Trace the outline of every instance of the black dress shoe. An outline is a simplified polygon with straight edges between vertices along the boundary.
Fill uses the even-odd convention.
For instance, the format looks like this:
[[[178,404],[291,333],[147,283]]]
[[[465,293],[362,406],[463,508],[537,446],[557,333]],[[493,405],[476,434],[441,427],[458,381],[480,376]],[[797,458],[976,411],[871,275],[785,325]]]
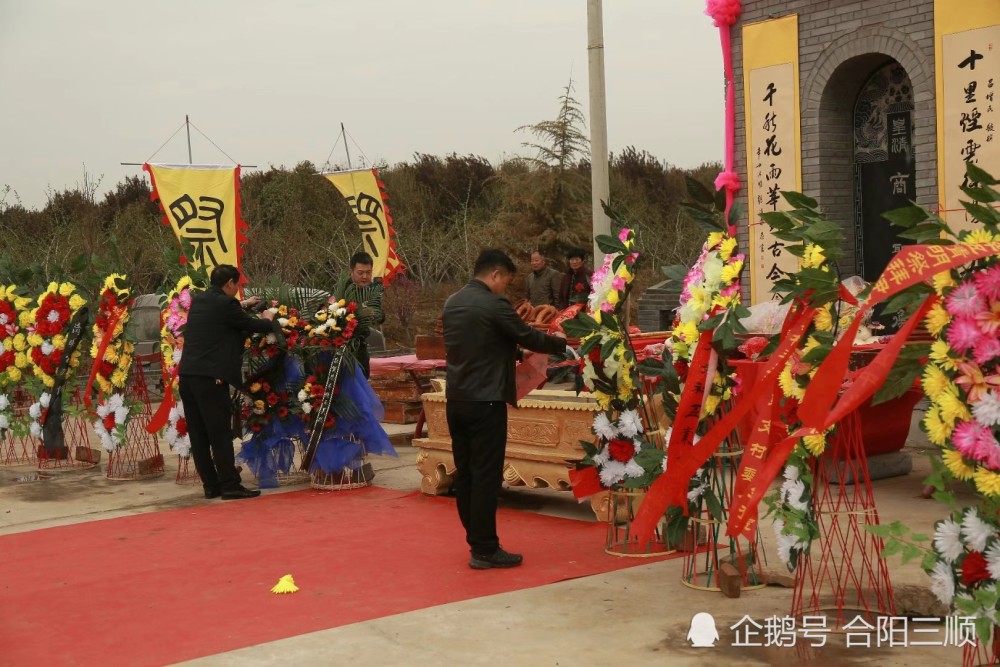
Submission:
[[[486,555],[473,553],[468,565],[473,569],[482,570],[496,568],[508,568],[520,566],[523,560],[522,555],[508,552],[499,547],[494,553]]]
[[[222,491],[218,489],[212,489],[210,490],[206,489],[204,493],[206,499],[212,499],[220,497]]]
[[[262,493],[258,490],[252,490],[241,487],[237,489],[222,491],[221,496],[222,500],[241,499],[258,497]]]

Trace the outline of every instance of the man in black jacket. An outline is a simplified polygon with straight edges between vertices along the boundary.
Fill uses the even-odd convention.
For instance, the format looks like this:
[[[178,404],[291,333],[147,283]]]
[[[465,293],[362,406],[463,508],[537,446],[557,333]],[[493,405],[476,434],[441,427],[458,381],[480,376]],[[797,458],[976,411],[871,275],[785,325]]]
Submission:
[[[488,249],[482,251],[475,264],[473,280],[446,301],[443,316],[447,369],[446,392],[447,417],[456,469],[454,482],[459,516],[465,530],[471,553],[470,567],[477,569],[518,566],[522,561],[522,555],[505,552],[500,546],[496,530],[497,495],[501,484],[507,432],[507,404],[516,406],[515,359],[518,345],[537,352],[560,353],[566,349],[566,339],[545,334],[524,323],[504,296],[516,270],[509,256],[498,250]]]
[[[209,289],[193,296],[184,333],[184,344],[179,371],[179,388],[184,407],[195,465],[203,483],[206,498],[238,499],[256,497],[261,492],[244,488],[235,465],[231,414],[230,385],[238,389],[242,386],[241,361],[247,334],[251,332],[272,333],[273,312],[265,312],[262,319],[250,315],[241,307],[256,305],[259,296],[241,304],[236,298],[240,271],[231,265],[219,265],[212,270]]]

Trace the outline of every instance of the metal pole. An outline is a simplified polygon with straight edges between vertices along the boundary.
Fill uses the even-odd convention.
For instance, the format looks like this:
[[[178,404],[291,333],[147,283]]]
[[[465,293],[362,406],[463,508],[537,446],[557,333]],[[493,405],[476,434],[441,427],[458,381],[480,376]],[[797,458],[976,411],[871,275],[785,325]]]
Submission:
[[[603,29],[602,0],[588,0],[588,54],[591,150],[592,186],[592,227],[594,236],[610,234],[610,218],[603,212],[602,201],[608,202],[610,196],[608,154]],[[594,241],[594,268],[603,264],[603,254]]]
[[[185,116],[185,123],[187,135],[187,139],[189,158],[189,164],[193,164],[191,144],[190,127],[189,118],[187,114]]]
[[[345,146],[345,152],[347,157],[348,167],[350,169],[352,169],[351,161],[349,152],[349,148],[346,135],[346,131],[343,123],[341,121],[342,136]]]

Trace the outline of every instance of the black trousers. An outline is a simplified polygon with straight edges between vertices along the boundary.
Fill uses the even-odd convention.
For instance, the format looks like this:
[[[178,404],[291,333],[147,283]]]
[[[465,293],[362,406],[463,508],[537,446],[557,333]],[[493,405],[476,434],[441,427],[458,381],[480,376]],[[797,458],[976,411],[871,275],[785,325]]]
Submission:
[[[454,460],[456,467],[454,485],[457,498],[457,508],[471,552],[476,555],[490,555],[500,547],[496,527],[497,499],[502,480],[507,428],[507,405],[504,401],[484,402],[453,400],[447,400],[447,420],[451,436]]]
[[[233,441],[231,404],[228,384],[209,377],[181,375],[179,386],[180,397],[183,402],[191,445],[191,452],[199,475],[206,491],[220,490],[225,491],[238,489],[241,485],[240,474],[236,471]]]
[[[367,343],[362,340],[356,349],[356,359],[358,362],[366,379],[370,378],[370,352]]]

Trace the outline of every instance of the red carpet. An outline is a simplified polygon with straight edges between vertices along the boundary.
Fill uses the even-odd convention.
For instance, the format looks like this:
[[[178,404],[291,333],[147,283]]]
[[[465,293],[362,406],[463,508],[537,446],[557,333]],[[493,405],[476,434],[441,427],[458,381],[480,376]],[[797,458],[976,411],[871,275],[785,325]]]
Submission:
[[[300,634],[472,598],[528,588],[631,566],[649,561],[604,555],[605,525],[506,510],[498,514],[499,533],[506,547],[525,553],[525,565],[509,570],[473,571],[467,567],[467,553],[453,500],[369,488],[335,493],[304,491],[271,495],[248,501],[210,503],[200,507],[143,514],[0,537],[0,663],[7,665],[163,665]],[[281,575],[291,573],[301,590],[289,596],[269,593]]]

